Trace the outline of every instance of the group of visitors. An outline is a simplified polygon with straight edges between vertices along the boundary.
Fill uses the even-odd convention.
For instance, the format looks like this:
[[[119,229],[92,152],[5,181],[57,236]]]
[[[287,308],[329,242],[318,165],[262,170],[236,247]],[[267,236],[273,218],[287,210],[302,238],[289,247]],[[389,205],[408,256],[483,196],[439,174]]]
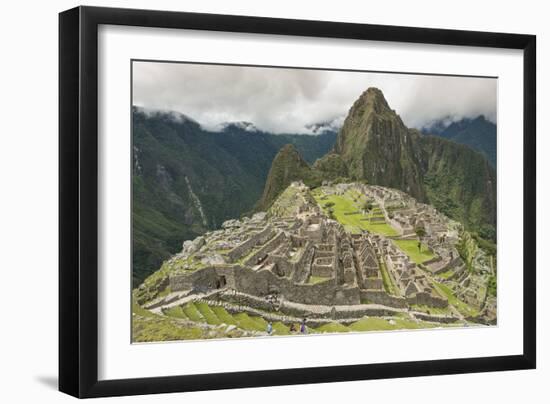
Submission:
[[[307,334],[307,332],[306,319],[304,318],[301,322],[299,326],[299,332],[302,334]],[[266,327],[266,331],[268,335],[272,335],[273,333],[273,325],[271,321],[269,321]],[[297,324],[291,323],[289,330],[291,334],[296,333],[297,329],[296,325]]]

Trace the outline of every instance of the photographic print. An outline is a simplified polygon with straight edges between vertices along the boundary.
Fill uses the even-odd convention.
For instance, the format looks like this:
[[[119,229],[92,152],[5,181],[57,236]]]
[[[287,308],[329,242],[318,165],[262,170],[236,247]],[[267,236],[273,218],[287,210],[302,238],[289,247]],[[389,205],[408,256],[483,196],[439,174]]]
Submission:
[[[132,343],[226,338],[270,338],[356,332],[384,332],[496,326],[497,322],[496,201],[497,126],[497,78],[390,72],[351,71],[136,60],[132,61]]]

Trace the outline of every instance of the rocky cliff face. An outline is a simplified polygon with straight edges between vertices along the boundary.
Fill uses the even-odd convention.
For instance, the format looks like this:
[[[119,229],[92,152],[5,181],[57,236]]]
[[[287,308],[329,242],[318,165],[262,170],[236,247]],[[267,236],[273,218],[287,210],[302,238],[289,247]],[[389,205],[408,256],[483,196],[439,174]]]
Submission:
[[[348,168],[350,177],[354,179],[366,179],[369,183],[401,189],[422,202],[426,201],[425,191],[422,185],[423,181],[419,158],[415,149],[415,144],[419,136],[415,133],[409,131],[400,118],[389,106],[381,91],[375,88],[368,88],[352,106],[336,141],[335,152],[341,155]]]

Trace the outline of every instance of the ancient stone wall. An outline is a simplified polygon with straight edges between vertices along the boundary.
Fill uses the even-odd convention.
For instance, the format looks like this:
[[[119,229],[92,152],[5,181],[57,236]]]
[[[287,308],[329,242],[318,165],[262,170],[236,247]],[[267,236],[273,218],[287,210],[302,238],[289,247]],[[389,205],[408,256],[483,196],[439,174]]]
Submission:
[[[244,262],[244,266],[245,265],[251,266],[256,265],[257,261],[276,249],[284,240],[285,236],[283,232],[280,232],[249,258]]]
[[[184,274],[170,275],[170,287],[173,292],[184,290],[189,290],[194,289],[196,284],[204,282],[205,287],[209,287],[209,285],[215,285],[216,277],[215,271],[211,268],[206,268],[199,270],[195,271],[188,274]]]
[[[286,257],[278,255],[272,254],[270,254],[267,260],[267,262],[272,263],[276,265],[279,273],[283,274],[283,276],[287,277],[292,275],[294,269],[293,267]]]
[[[379,290],[383,288],[383,280],[380,278],[364,278],[362,283],[364,289]]]
[[[270,302],[265,299],[256,297],[251,295],[243,294],[238,293],[234,294],[230,292],[220,293],[219,300],[227,302],[234,304],[248,306],[256,308],[261,310],[268,311],[272,311],[274,306]]]
[[[382,290],[361,290],[360,294],[361,300],[365,300],[369,302],[383,305],[396,308],[404,308],[408,307],[406,299],[401,297],[392,296]]]
[[[234,287],[235,283],[234,272],[235,268],[239,269],[242,267],[226,266],[217,266],[215,267],[208,267],[188,273],[170,275],[169,279],[170,287],[173,292],[184,290],[190,290],[205,291],[215,289],[223,286]],[[224,279],[225,285],[221,285],[223,275]]]
[[[172,291],[189,290],[196,290],[200,292],[204,292],[224,287],[231,288],[241,292],[260,297],[273,293],[277,293],[290,301],[315,305],[348,305],[359,304],[362,298],[377,303],[395,307],[402,307],[395,303],[397,298],[382,295],[377,291],[361,291],[355,284],[351,287],[338,287],[334,278],[317,284],[296,284],[288,277],[279,277],[269,270],[263,269],[255,271],[248,267],[227,265],[204,268],[190,273],[180,274],[170,276],[170,284]],[[284,265],[285,260],[281,260],[280,264]]]
[[[246,255],[258,244],[263,244],[272,237],[273,232],[273,228],[268,225],[261,231],[252,235],[247,240],[235,247],[230,251],[226,254],[231,262],[234,262]]]
[[[334,272],[333,265],[321,265],[317,263],[317,260],[315,260],[311,268],[311,274],[312,276],[323,277],[332,277],[334,276]]]
[[[451,316],[431,315],[431,314],[415,312],[414,315],[417,318],[424,321],[427,321],[443,323],[449,324],[447,323],[453,323],[459,320],[457,317]]]
[[[448,300],[444,298],[440,297],[424,292],[420,292],[412,296],[407,298],[407,302],[410,304],[424,305],[439,308],[443,308],[448,307]]]

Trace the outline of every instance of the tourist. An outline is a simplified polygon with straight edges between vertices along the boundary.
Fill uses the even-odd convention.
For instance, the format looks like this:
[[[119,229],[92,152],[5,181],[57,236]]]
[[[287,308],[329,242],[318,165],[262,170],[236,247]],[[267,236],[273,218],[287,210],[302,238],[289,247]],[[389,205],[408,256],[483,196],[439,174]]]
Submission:
[[[301,323],[300,329],[300,333],[305,334],[307,334],[306,319],[303,319]]]
[[[290,333],[292,333],[296,332],[296,327],[294,323],[291,323],[289,330]]]
[[[269,323],[268,321],[267,327],[267,331],[268,335],[271,335],[273,331],[273,328],[271,320]]]

